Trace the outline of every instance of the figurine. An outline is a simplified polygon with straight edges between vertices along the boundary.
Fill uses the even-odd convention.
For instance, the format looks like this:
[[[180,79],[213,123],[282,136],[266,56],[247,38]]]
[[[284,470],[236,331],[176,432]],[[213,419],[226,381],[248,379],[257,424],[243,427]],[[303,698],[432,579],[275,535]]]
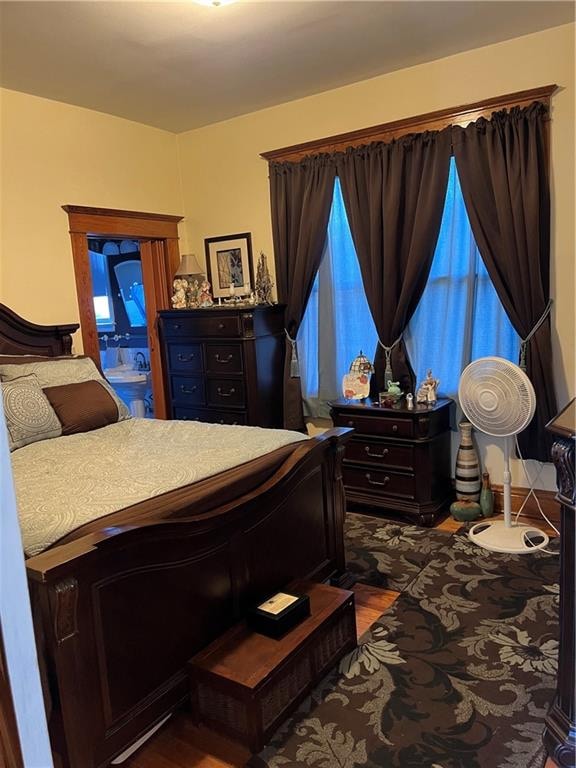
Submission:
[[[412,393],[408,393],[406,396],[407,409],[409,410],[413,410],[414,408],[414,397]]]
[[[188,283],[188,288],[186,292],[187,298],[187,307],[192,309],[196,309],[200,307],[199,298],[199,284],[196,279]]]
[[[273,303],[272,291],[273,285],[267,265],[267,258],[261,250],[259,261],[258,261],[256,282],[255,287],[255,291],[258,304],[265,304],[269,305]]]
[[[173,290],[174,292],[171,298],[171,302],[174,309],[185,309],[187,306],[187,298],[188,280],[181,278],[176,278],[173,282]]]
[[[198,302],[199,308],[205,308],[213,306],[213,299],[211,291],[211,285],[207,280],[203,280],[199,288]]]
[[[416,398],[418,403],[434,404],[437,399],[437,391],[439,384],[439,380],[433,377],[431,369],[428,369],[426,378],[420,385],[418,389]]]
[[[387,381],[387,394],[399,398],[402,394],[402,390],[400,389],[399,382]]]

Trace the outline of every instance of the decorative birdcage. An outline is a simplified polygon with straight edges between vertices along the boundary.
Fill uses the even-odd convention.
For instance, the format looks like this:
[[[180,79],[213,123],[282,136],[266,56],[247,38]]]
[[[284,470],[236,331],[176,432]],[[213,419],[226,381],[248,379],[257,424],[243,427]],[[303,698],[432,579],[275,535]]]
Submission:
[[[359,354],[352,362],[350,366],[349,371],[351,373],[370,375],[374,373],[375,370],[373,365],[368,359],[362,352],[361,349]]]
[[[354,400],[368,398],[370,387],[370,377],[374,372],[374,366],[360,350],[359,355],[353,360],[350,366],[349,373],[345,374],[342,381],[342,391],[345,398]]]

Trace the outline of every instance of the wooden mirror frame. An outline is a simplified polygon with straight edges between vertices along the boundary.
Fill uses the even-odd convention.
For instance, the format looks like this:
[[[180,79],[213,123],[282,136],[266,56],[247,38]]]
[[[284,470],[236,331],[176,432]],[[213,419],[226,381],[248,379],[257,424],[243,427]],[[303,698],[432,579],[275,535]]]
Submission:
[[[157,311],[170,308],[173,277],[180,263],[178,224],[184,218],[180,216],[70,205],[63,205],[63,209],[68,215],[84,354],[89,355],[100,367],[100,350],[93,302],[92,283],[88,247],[88,237],[139,240],[146,306],[148,340],[151,369],[151,382],[154,401],[154,414],[156,418],[167,418],[168,412],[157,323]]]

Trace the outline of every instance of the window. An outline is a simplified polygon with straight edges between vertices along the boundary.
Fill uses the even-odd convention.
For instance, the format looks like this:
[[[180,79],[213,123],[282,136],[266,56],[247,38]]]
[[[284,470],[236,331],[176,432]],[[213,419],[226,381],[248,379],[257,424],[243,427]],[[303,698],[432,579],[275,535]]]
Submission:
[[[499,356],[518,363],[520,341],[500,302],[476,245],[468,219],[454,160],[452,157],[442,224],[429,278],[421,300],[404,336],[411,362],[419,383],[426,375],[426,370],[432,367],[434,375],[440,380],[440,393],[453,397],[457,392],[460,373],[469,362],[484,356]]]
[[[115,323],[114,310],[106,255],[95,251],[89,250],[90,265],[93,291],[93,300],[96,320],[97,330],[101,332],[115,331]]]
[[[468,219],[455,165],[452,159],[441,228],[427,285],[417,309],[404,335],[411,363],[419,383],[425,378],[428,367],[440,381],[440,393],[446,396],[456,396],[461,371],[471,361],[480,357],[496,355],[518,362],[520,342],[498,298],[475,242]],[[305,417],[329,417],[328,401],[341,396],[341,380],[355,356],[362,350],[370,360],[374,358],[378,337],[367,302],[339,183],[336,179],[325,249],[298,336],[298,348]]]
[[[346,214],[339,181],[336,180],[325,248],[321,263],[298,335],[298,351],[305,415],[309,417],[329,417],[327,401],[341,396],[341,379],[361,349],[369,359],[373,359],[377,342],[377,335],[365,295],[359,266]]]

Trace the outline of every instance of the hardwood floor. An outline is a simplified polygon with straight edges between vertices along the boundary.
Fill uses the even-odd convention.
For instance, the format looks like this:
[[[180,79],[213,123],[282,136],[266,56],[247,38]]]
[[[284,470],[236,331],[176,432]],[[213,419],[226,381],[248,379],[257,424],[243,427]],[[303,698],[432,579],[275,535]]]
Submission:
[[[194,725],[188,711],[180,711],[163,727],[151,739],[123,764],[126,768],[243,768],[250,756],[248,750],[236,743],[216,735],[204,727]],[[357,632],[359,638],[394,602],[401,593],[360,584],[353,587],[355,593]],[[451,532],[460,529],[460,524],[449,517],[436,525],[436,529]],[[554,762],[548,759],[544,768],[558,768]],[[541,527],[551,534],[555,533],[543,525]]]

